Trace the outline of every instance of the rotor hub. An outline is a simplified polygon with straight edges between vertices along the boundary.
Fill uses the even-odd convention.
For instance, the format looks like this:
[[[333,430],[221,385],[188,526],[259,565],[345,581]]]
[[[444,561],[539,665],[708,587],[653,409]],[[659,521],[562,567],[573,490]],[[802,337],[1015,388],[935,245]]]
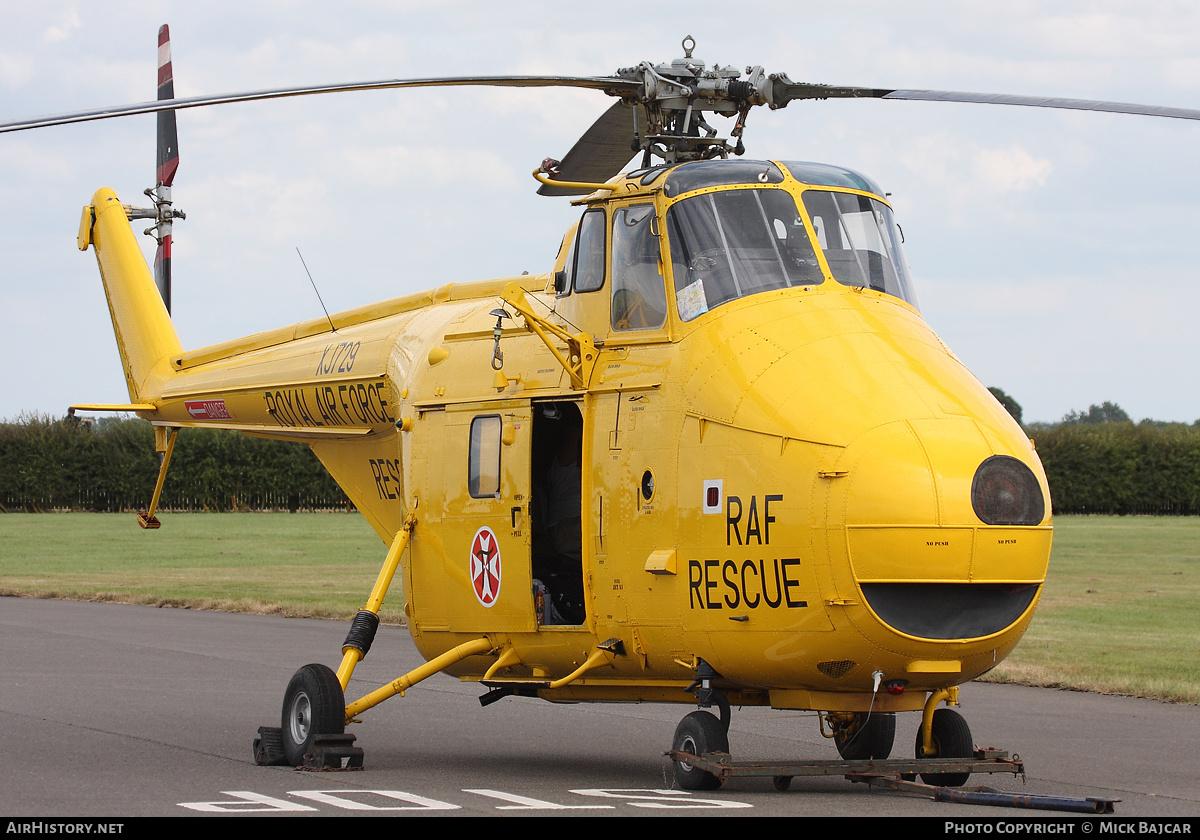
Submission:
[[[740,155],[744,150],[740,139],[749,107],[769,101],[770,80],[759,66],[746,68],[749,80],[742,80],[739,69],[714,64],[709,70],[705,61],[693,56],[696,41],[689,35],[682,40],[684,56],[665,63],[654,65],[644,61],[636,67],[618,69],[616,76],[641,83],[637,101],[643,108],[646,119],[639,127],[633,148],[644,153],[643,165],[649,165],[653,156],[669,163],[727,157],[730,152]],[[739,117],[729,137],[738,138],[736,146],[731,146],[728,138],[718,136],[718,131],[707,122],[705,114]]]

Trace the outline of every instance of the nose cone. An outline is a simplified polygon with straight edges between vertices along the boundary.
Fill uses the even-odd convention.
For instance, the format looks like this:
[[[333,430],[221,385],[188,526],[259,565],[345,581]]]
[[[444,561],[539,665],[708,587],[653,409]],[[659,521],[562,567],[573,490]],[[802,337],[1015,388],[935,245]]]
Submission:
[[[873,613],[888,627],[907,636],[938,640],[981,638],[999,634],[1018,622],[1030,607],[1045,576],[1052,534],[1045,518],[1045,484],[1036,460],[1037,473],[1019,457],[996,453],[999,442],[978,421],[966,418],[923,419],[891,422],[871,429],[847,447],[836,466],[838,487],[830,489],[830,528],[836,527],[835,516],[840,516],[851,575]],[[981,506],[985,516],[997,509],[1023,517],[1019,523],[990,524],[979,516]],[[991,481],[990,472],[998,461],[1023,480],[1015,482]],[[984,495],[994,503],[990,507],[979,502]]]
[[[1027,617],[1047,567],[1050,539],[1048,492],[1042,468],[1027,436],[990,394],[944,346],[912,308],[887,296],[843,292],[834,294],[759,296],[704,327],[711,350],[695,359],[685,391],[697,415],[733,426],[783,438],[789,454],[792,482],[813,487],[810,510],[813,530],[823,532],[833,591],[826,597],[868,604],[850,619],[879,644],[894,644],[895,633],[919,639],[976,639],[1000,634]]]

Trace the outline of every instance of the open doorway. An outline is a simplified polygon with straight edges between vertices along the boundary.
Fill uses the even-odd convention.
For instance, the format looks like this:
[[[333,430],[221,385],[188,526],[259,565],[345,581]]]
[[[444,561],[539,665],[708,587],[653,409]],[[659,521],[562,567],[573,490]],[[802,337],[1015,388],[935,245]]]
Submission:
[[[582,529],[582,456],[583,422],[577,403],[565,401],[534,402],[531,463],[532,571],[535,603],[539,626],[580,626],[586,621],[583,584]]]

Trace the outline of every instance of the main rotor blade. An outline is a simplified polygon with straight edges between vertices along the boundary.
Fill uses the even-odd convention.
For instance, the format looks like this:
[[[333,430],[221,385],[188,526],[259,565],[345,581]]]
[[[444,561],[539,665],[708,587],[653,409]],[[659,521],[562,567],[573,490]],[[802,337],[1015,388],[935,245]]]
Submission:
[[[961,102],[987,104],[996,104],[1107,112],[1195,120],[1200,120],[1200,110],[1138,104],[1050,97],[921,90],[895,90],[882,97],[886,99]]]
[[[775,83],[771,98],[775,107],[781,107],[794,100],[846,98],[868,98],[1012,105],[1119,113],[1196,120],[1200,120],[1200,110],[1160,106],[1054,97],[925,90],[842,87],[784,81]]]
[[[636,146],[638,127],[645,128],[648,120],[643,106],[619,101],[608,109],[580,138],[563,158],[559,166],[558,180],[594,183],[603,183],[620,172],[637,151]],[[586,195],[594,190],[587,188],[560,187],[543,184],[538,190],[540,196]]]
[[[524,87],[570,87],[599,90],[614,96],[632,96],[640,90],[640,83],[611,77],[520,76],[480,76],[476,77],[438,77],[422,79],[398,79],[353,83],[307,86],[173,99],[36,117],[0,123],[1,133],[134,115],[231,103],[330,93],[421,87],[467,86]]]

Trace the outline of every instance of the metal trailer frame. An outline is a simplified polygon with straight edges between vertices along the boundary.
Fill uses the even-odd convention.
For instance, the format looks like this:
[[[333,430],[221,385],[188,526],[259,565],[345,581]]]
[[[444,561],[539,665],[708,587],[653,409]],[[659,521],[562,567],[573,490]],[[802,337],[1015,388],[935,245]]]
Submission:
[[[733,777],[771,777],[777,791],[787,791],[794,777],[843,776],[850,781],[926,796],[934,800],[991,806],[1103,814],[1112,814],[1119,799],[1062,797],[1032,794],[1015,794],[984,787],[942,787],[914,781],[917,775],[949,773],[1009,773],[1024,778],[1025,768],[1019,756],[1010,756],[1005,750],[978,749],[972,758],[935,758],[844,761],[840,760],[808,761],[804,763],[736,761],[728,753],[707,753],[698,757],[678,749],[664,753],[673,760],[712,774],[723,784]]]

